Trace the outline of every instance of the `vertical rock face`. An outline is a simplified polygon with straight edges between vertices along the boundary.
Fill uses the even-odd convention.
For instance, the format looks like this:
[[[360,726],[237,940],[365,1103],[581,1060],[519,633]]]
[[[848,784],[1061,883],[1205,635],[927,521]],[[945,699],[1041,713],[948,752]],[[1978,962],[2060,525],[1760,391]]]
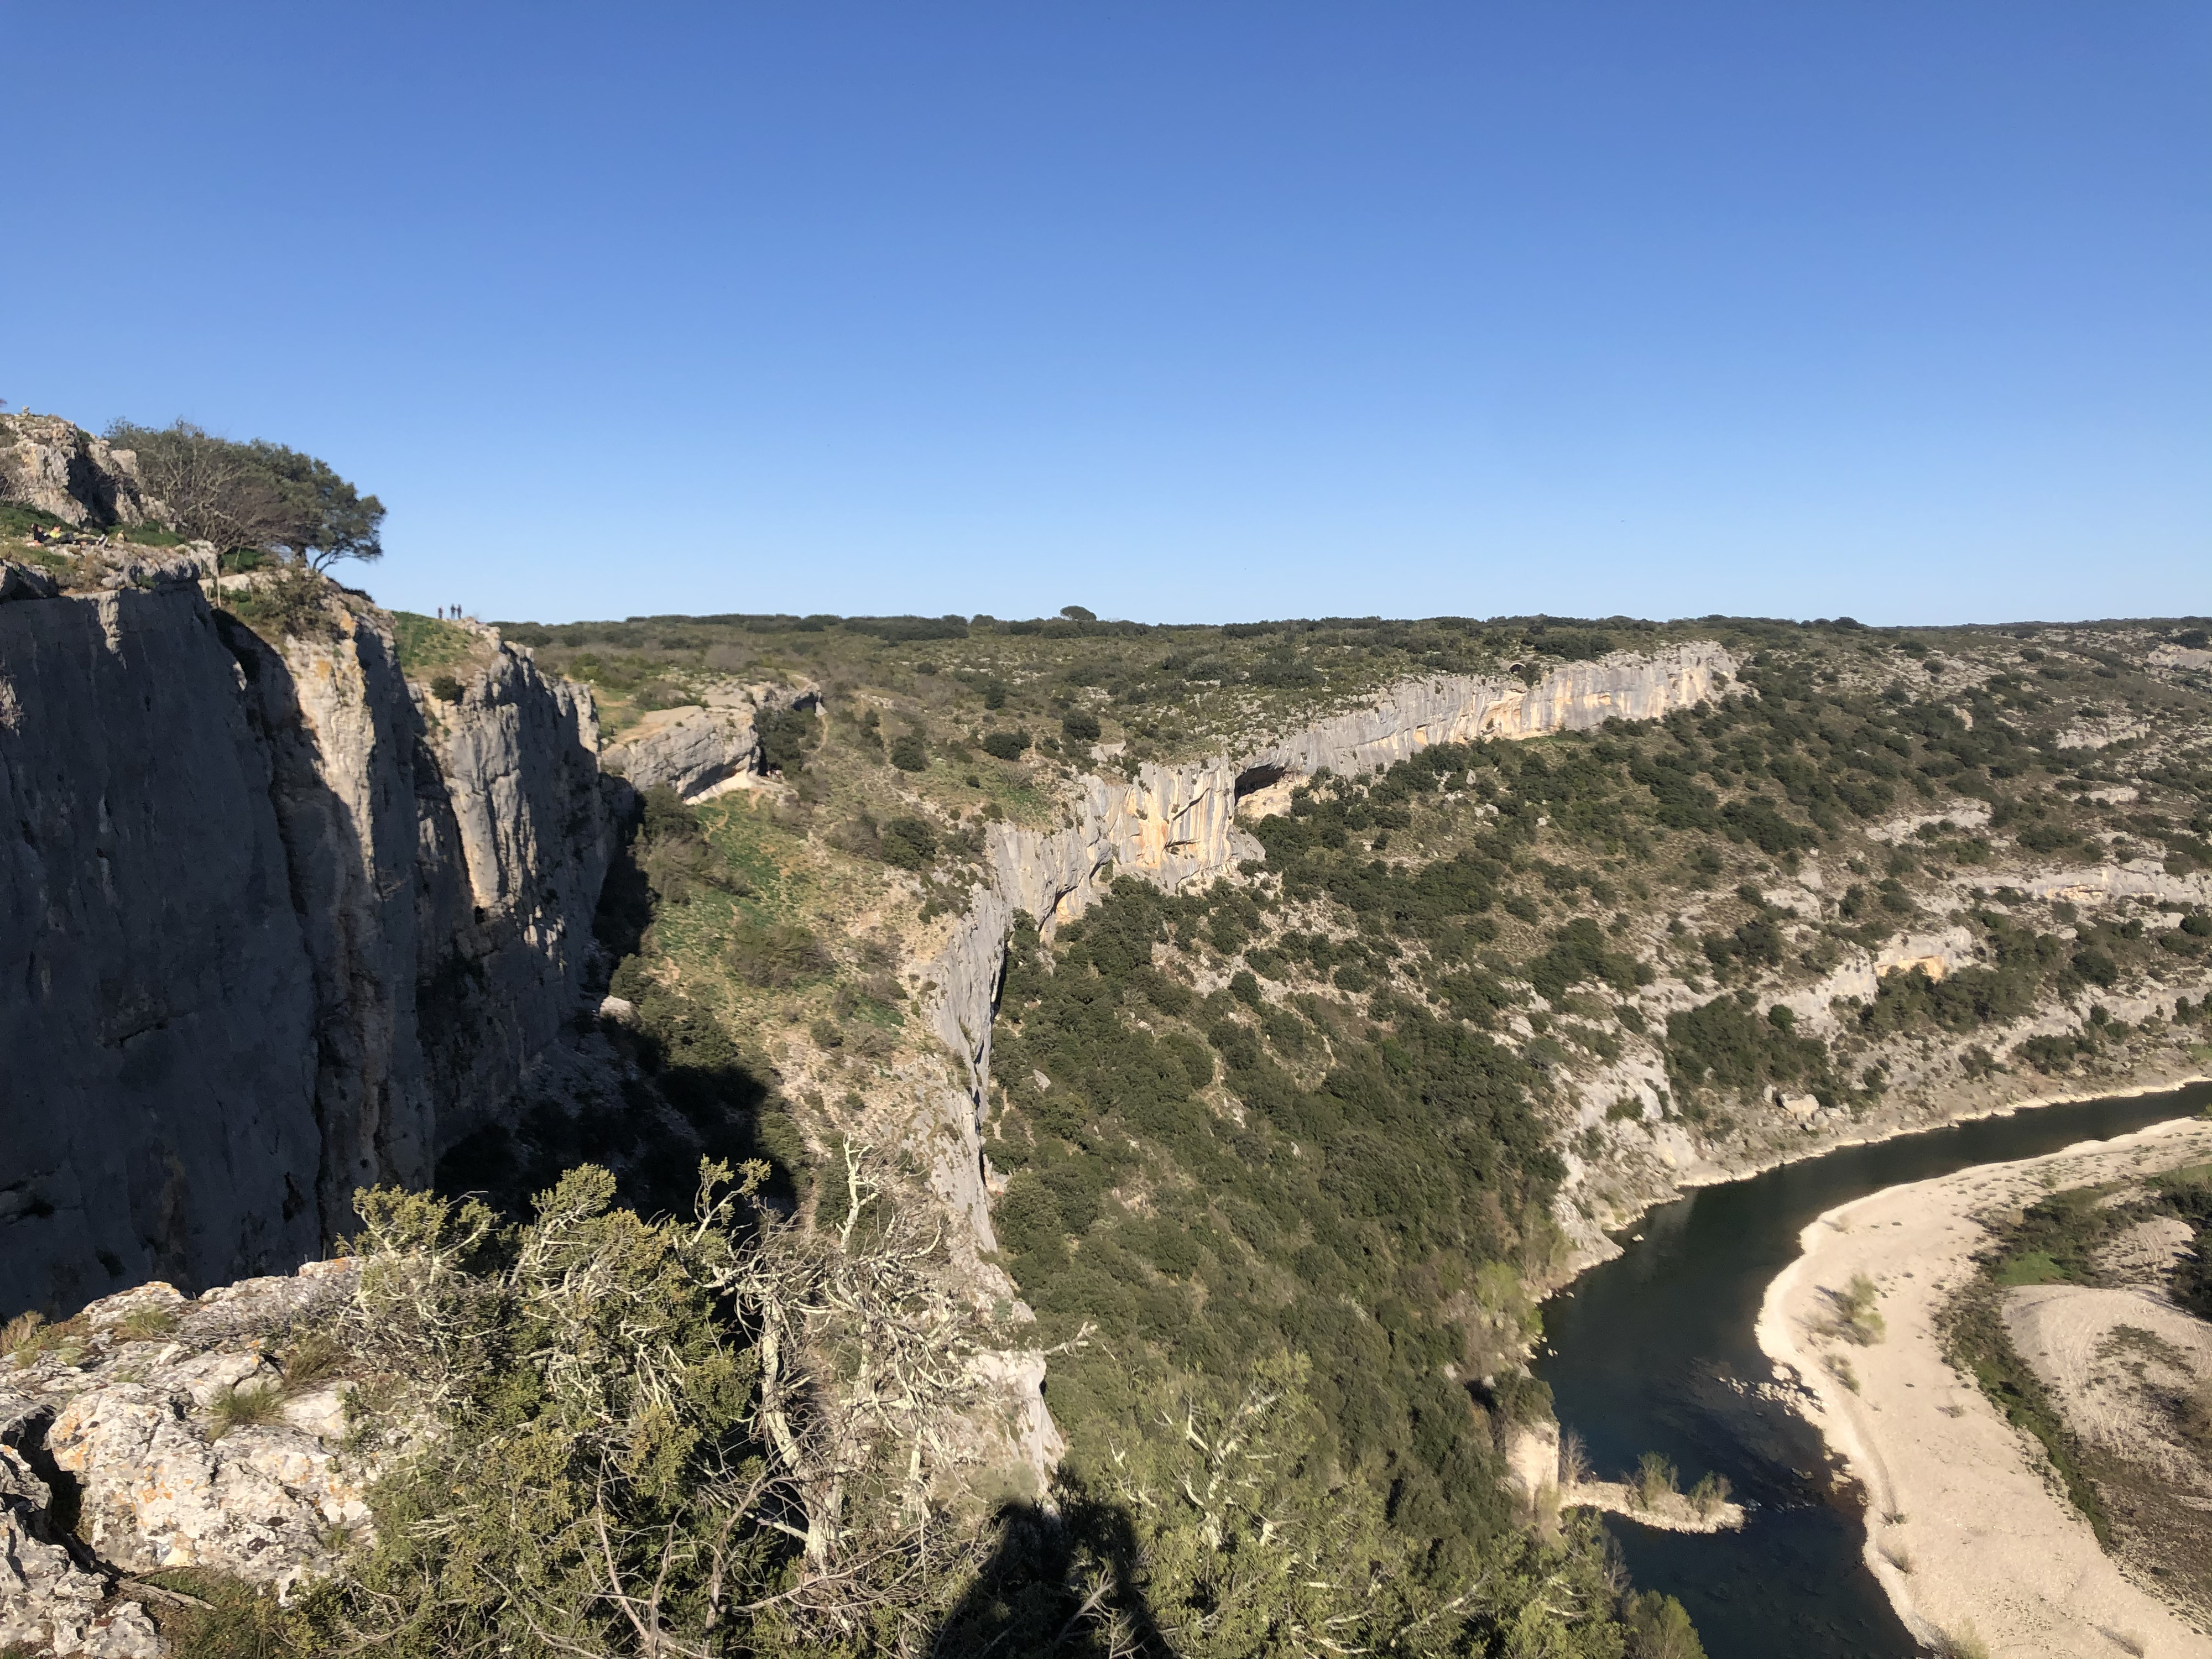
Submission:
[[[1260,856],[1261,846],[1234,826],[1238,767],[1224,759],[1187,767],[1143,766],[1134,781],[1085,776],[1074,827],[1048,833],[997,827],[990,846],[994,873],[998,889],[1046,929],[1081,912],[1110,872],[1134,872],[1172,890],[1188,881],[1218,873],[1241,858]]]
[[[1594,661],[1567,664],[1529,684],[1518,679],[1444,676],[1401,683],[1371,707],[1322,721],[1245,759],[1243,771],[1309,775],[1325,769],[1348,776],[1384,768],[1431,744],[1529,737],[1595,727],[1608,719],[1650,720],[1717,696],[1738,667],[1734,657],[1715,643],[1694,642],[1648,656],[1619,653]]]
[[[427,1181],[439,1150],[503,1104],[574,1005],[613,830],[595,768],[596,725],[588,698],[496,644],[457,705],[419,708],[374,614],[337,615],[336,639],[275,647],[215,617],[194,586],[0,604],[0,959],[15,980],[0,1006],[0,1308],[61,1310],[149,1276],[195,1286],[296,1265],[349,1224],[351,1190],[368,1181]]]
[[[1518,679],[1449,676],[1400,683],[1368,708],[1326,720],[1237,760],[1226,757],[1181,767],[1143,766],[1133,781],[1085,776],[1073,827],[1051,833],[1000,829],[991,847],[998,890],[1046,927],[1085,908],[1109,866],[1174,888],[1221,873],[1240,860],[1261,856],[1261,846],[1235,827],[1239,804],[1286,805],[1291,784],[1325,769],[1351,776],[1384,768],[1432,744],[1526,738],[1597,726],[1608,719],[1650,720],[1721,695],[1738,665],[1719,646],[1700,641],[1648,657],[1623,653],[1563,666],[1530,685]]]
[[[0,605],[0,956],[9,978],[0,1021],[0,1307],[70,1305],[149,1277],[216,1280],[313,1251],[320,1233],[314,1191],[319,1150],[313,1110],[317,1000],[271,789],[272,759],[250,718],[238,668],[197,594],[125,592],[91,599],[41,599]]]

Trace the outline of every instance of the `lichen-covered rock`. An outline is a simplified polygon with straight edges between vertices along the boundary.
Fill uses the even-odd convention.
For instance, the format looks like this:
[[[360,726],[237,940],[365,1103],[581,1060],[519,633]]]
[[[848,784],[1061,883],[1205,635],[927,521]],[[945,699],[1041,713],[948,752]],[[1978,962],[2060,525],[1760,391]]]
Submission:
[[[109,1578],[81,1567],[58,1538],[51,1516],[52,1492],[19,1453],[0,1443],[0,1651],[85,1656],[88,1659],[155,1659],[163,1648],[151,1620],[136,1601],[113,1599]]]
[[[295,1275],[244,1280],[189,1298],[160,1281],[92,1304],[65,1327],[0,1364],[0,1643],[23,1642],[35,1650],[151,1658],[161,1648],[143,1610],[112,1596],[119,1577],[193,1565],[285,1593],[331,1568],[342,1547],[374,1538],[363,1493],[374,1468],[346,1447],[345,1380],[328,1377],[295,1387],[275,1358],[301,1330],[326,1319],[349,1299],[357,1279],[353,1262],[313,1262]],[[52,1521],[55,1482],[74,1486],[74,1547],[62,1540]],[[263,1390],[264,1408],[225,1430],[222,1406],[239,1390]]]
[[[79,1534],[104,1560],[132,1573],[199,1565],[284,1591],[301,1578],[326,1569],[333,1557],[325,1540],[368,1527],[364,1472],[338,1448],[343,1431],[328,1436],[287,1422],[239,1427],[211,1441],[207,1414],[220,1397],[241,1389],[277,1388],[280,1375],[264,1358],[241,1354],[216,1367],[154,1366],[148,1380],[87,1390],[64,1406],[47,1435],[47,1448],[58,1468],[78,1479],[82,1489]]]

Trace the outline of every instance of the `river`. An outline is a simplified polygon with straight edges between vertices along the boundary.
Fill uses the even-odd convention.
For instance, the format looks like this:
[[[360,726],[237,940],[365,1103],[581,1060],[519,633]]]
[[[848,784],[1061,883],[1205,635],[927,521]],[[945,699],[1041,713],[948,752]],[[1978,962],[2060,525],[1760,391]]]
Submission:
[[[1766,1395],[1775,1371],[1757,1345],[1753,1328],[1768,1283],[1796,1255],[1799,1232],[1824,1211],[1888,1187],[1942,1176],[1971,1166],[2029,1158],[2190,1115],[2212,1103],[2212,1084],[2165,1093],[2044,1106],[1838,1151],[1695,1193],[1648,1212],[1620,1257],[1590,1270],[1543,1305],[1547,1346],[1535,1372],[1551,1386],[1562,1429],[1580,1434],[1599,1474],[1619,1478],[1648,1449],[1672,1458],[1686,1486],[1710,1469],[1726,1476],[1752,1513],[1740,1534],[1674,1534],[1607,1516],[1636,1585],[1678,1595],[1692,1615],[1712,1659],[1910,1659],[1919,1652],[1861,1559],[1862,1523],[1852,1494],[1836,1486],[1818,1431]]]

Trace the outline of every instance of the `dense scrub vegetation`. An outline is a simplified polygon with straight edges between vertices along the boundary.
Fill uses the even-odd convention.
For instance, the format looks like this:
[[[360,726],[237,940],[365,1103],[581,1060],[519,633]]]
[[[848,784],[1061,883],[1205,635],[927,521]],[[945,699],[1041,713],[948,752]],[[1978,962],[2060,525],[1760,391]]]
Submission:
[[[1152,944],[1213,920],[1208,908],[1125,881],[1094,915],[1063,931],[1048,974],[1032,933],[1016,946],[999,1043],[1008,1108],[989,1150],[1012,1173],[996,1214],[1019,1282],[1055,1340],[1096,1324],[1104,1336],[1056,1368],[1054,1407],[1095,1463],[1142,1424],[1140,1355],[1223,1387],[1267,1352],[1304,1354],[1335,1466],[1376,1486],[1395,1523],[1440,1548],[1492,1536],[1506,1522],[1487,1416],[1465,1384],[1508,1370],[1531,1317],[1515,1264],[1543,1264],[1556,1242],[1545,1205],[1560,1169],[1528,1104],[1525,1062],[1485,1035],[1407,1006],[1389,1036],[1341,1034],[1335,1060],[1316,1083],[1304,1084],[1273,1052],[1320,1048],[1304,1017],[1283,1008],[1262,1018],[1231,992],[1201,1000],[1149,967]],[[1235,1115],[1208,1103],[1218,1068],[1243,1105]],[[1535,1405],[1503,1387],[1488,1401],[1501,1413]]]
[[[357,1296],[282,1338],[286,1365],[350,1383],[351,1451],[376,1459],[373,1535],[331,1537],[341,1571],[295,1590],[287,1602],[206,1571],[156,1574],[150,1593],[179,1654],[261,1659],[328,1653],[702,1656],[1044,1653],[1224,1659],[1362,1651],[1686,1659],[1698,1650],[1679,1607],[1662,1596],[1623,1597],[1596,1534],[1584,1523],[1553,1541],[1503,1533],[1474,1562],[1443,1564],[1388,1518],[1380,1492],[1334,1477],[1304,1363],[1276,1353],[1218,1386],[1152,1385],[1143,1407],[1176,1432],[1139,1436],[1091,1480],[1069,1472],[1050,1510],[1017,1504],[991,1512],[963,1482],[975,1379],[964,1361],[1003,1335],[943,1279],[929,1224],[890,1198],[865,1152],[850,1148],[837,1175],[840,1201],[802,1219],[763,1200],[764,1168],[705,1164],[690,1214],[649,1220],[615,1204],[612,1177],[587,1164],[537,1196],[527,1220],[506,1224],[484,1205],[386,1189],[361,1194]]]
[[[1656,722],[1522,744],[1437,744],[1369,779],[1312,779],[1280,814],[1252,823],[1266,859],[1204,892],[1170,896],[1131,878],[1049,944],[1018,932],[997,1029],[998,1109],[987,1150],[1008,1180],[996,1216],[1012,1272],[1053,1342],[1091,1330],[1091,1346],[1054,1364],[1053,1400],[1079,1479],[1142,1440],[1145,1395],[1162,1375],[1216,1389],[1264,1353],[1308,1364],[1330,1466],[1377,1494],[1388,1521],[1442,1560],[1478,1557],[1510,1527],[1498,1487],[1498,1438],[1516,1413],[1543,1408],[1516,1360],[1534,1322],[1524,1285],[1547,1274],[1561,1245],[1549,1213],[1566,1146],[1601,1152],[1554,1127],[1632,1042],[1656,1042],[1668,1085],[1656,1107],[1711,1138],[1766,1132],[1761,1107],[1786,1093],[1854,1115],[1883,1108],[1897,1043],[1966,1036],[1964,1076],[1996,1068],[2006,1029],[2056,1003],[2149,982],[2194,962],[2205,921],[2182,904],[2161,930],[2125,914],[2093,920],[2038,906],[2003,879],[2002,833],[2027,855],[2094,857],[2112,832],[2090,792],[2110,776],[2019,715],[2036,694],[1869,680],[1847,659],[1753,653],[1740,695]],[[1816,1029],[1782,994],[1916,929],[1964,928],[1975,943],[1969,963],[1889,973]],[[2136,1033],[2099,1004],[2075,1036],[2026,1039],[2011,1060],[2034,1071],[2094,1062]],[[2187,819],[2130,815],[2180,873],[2193,867],[2205,778],[2180,769],[2163,776],[2197,803]],[[1670,979],[1691,995],[1655,1019],[1644,994]],[[2203,1002],[2172,999],[2176,1031],[2203,1022]],[[1701,931],[1651,922],[1686,910],[1708,919]],[[1798,880],[1815,858],[1831,878],[1825,892]]]

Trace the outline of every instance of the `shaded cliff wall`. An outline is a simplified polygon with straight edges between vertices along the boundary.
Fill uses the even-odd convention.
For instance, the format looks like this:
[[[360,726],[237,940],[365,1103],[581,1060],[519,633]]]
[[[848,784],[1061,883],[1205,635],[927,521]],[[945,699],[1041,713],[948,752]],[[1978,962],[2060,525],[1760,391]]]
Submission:
[[[1048,936],[1057,923],[1081,914],[1117,874],[1132,873],[1172,890],[1263,854],[1260,842],[1236,826],[1239,797],[1287,801],[1290,784],[1324,769],[1351,775],[1382,769],[1432,744],[1496,738],[1516,739],[1598,726],[1609,719],[1648,720],[1723,695],[1739,665],[1717,643],[1694,642],[1649,656],[1625,653],[1564,665],[1531,684],[1518,678],[1443,676],[1397,684],[1367,708],[1330,718],[1245,756],[1177,767],[1143,766],[1133,780],[1083,777],[1073,826],[1048,833],[995,825],[990,843],[991,876],[927,971],[935,988],[928,1013],[933,1031],[963,1063],[967,1099],[948,1115],[963,1123],[963,1152],[972,1169],[939,1172],[939,1186],[955,1185],[981,1209],[981,1133],[990,1063],[990,1036],[1008,936],[1016,913],[1027,913]],[[978,1233],[989,1249],[987,1217]]]
[[[459,705],[417,706],[375,612],[335,614],[336,639],[275,647],[211,613],[195,585],[0,604],[0,956],[15,979],[0,1007],[0,1305],[60,1310],[149,1276],[192,1287],[295,1265],[349,1225],[350,1192],[366,1181],[427,1181],[439,1150],[505,1103],[574,1006],[613,831],[595,766],[596,725],[587,695],[541,678],[527,659],[490,640]]]
[[[313,984],[270,789],[271,759],[248,716],[239,672],[204,607],[179,594],[129,591],[87,600],[42,599],[0,605],[0,959],[9,977],[0,1017],[0,1309],[72,1304],[147,1277],[212,1281],[309,1252],[319,1239]]]

